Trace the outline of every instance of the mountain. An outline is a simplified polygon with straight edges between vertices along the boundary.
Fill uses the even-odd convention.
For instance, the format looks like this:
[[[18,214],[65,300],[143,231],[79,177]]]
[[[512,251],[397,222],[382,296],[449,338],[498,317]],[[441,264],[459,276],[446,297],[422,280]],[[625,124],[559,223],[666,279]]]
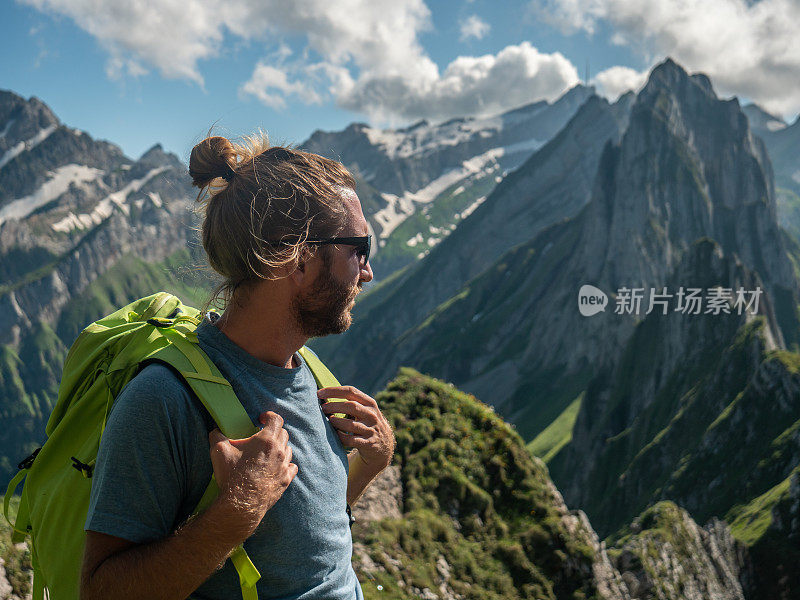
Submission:
[[[367,599],[380,598],[580,598],[627,600],[656,598],[681,600],[744,599],[741,582],[750,567],[745,548],[734,540],[726,526],[717,519],[700,528],[687,513],[671,503],[663,502],[637,516],[610,545],[601,543],[584,513],[569,510],[552,483],[542,462],[530,456],[518,434],[483,403],[443,382],[403,369],[376,398],[396,432],[397,444],[394,464],[378,479],[354,508],[354,564]]]
[[[800,462],[800,442],[794,434],[800,425],[800,354],[784,351],[777,344],[770,308],[763,317],[744,314],[722,320],[712,314],[691,315],[651,313],[639,323],[612,371],[597,375],[587,387],[568,443],[548,459],[552,474],[570,505],[581,507],[601,534],[614,532],[647,507],[665,499],[675,502],[700,522],[717,517],[730,523],[735,536],[750,543],[752,556],[769,555],[769,559],[752,573],[752,598],[780,597],[800,582],[787,574],[800,555],[787,542],[795,533],[777,532],[771,515]],[[667,285],[676,286],[682,282],[707,289],[716,286],[753,289],[763,283],[736,258],[724,255],[719,245],[706,238],[689,250]],[[790,528],[791,518],[783,524]]]
[[[0,414],[7,425],[0,434],[0,481],[16,471],[16,463],[42,441],[45,422],[55,400],[62,364],[69,346],[83,327],[120,305],[159,289],[171,290],[194,302],[204,297],[197,287],[204,277],[187,268],[197,260],[187,242],[194,239],[195,218],[190,201],[193,196],[184,164],[157,144],[136,161],[126,157],[118,147],[61,124],[49,108],[36,98],[24,99],[10,92],[0,92],[0,295]]]
[[[319,340],[318,348],[345,377],[373,390],[384,384],[398,365],[410,365],[445,378],[491,402],[528,437],[539,432],[577,397],[591,376],[616,357],[631,334],[636,320],[630,315],[606,311],[588,319],[572,308],[579,287],[587,282],[607,291],[636,287],[661,289],[683,254],[699,238],[710,237],[760,275],[774,307],[780,345],[797,342],[797,282],[775,219],[775,203],[769,162],[760,140],[751,134],[736,101],[718,100],[704,75],[690,76],[669,60],[656,68],[632,105],[627,128],[616,145],[612,137],[604,141],[601,158],[582,163],[594,169],[591,197],[573,218],[556,222],[540,217],[543,229],[508,239],[507,252],[499,257],[502,237],[494,237],[488,206],[510,201],[502,194],[532,168],[526,210],[536,209],[539,198],[548,199],[535,170],[559,145],[557,137],[499,186],[489,201],[460,225],[455,234],[412,269],[370,292],[356,308],[355,324],[343,337]],[[523,221],[519,214],[509,210],[508,229]],[[570,181],[583,181],[578,169],[569,169]],[[457,244],[458,231],[478,233]],[[371,356],[368,362],[351,360],[353,356]],[[560,197],[569,206],[569,195]]]
[[[396,270],[424,255],[452,231],[458,222],[472,212],[486,197],[506,173],[516,168],[536,150],[558,133],[593,92],[593,88],[577,85],[552,104],[541,101],[489,118],[455,118],[439,125],[421,121],[407,128],[382,130],[362,124],[353,124],[339,132],[316,131],[300,147],[341,161],[356,174],[365,215],[378,240],[373,263],[377,278],[384,279]]]
[[[742,111],[748,119],[749,124],[752,131],[763,138],[766,135],[786,128],[787,124],[783,119],[768,112],[755,103],[753,103],[742,106]]]

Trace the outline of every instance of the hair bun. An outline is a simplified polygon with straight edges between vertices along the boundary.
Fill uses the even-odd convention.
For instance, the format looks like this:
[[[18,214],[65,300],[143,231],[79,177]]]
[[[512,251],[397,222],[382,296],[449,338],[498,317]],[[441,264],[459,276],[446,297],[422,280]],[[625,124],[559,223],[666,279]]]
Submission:
[[[213,179],[221,177],[229,181],[235,173],[234,168],[236,164],[236,153],[234,147],[228,139],[220,136],[213,136],[203,140],[194,147],[191,153],[189,164],[189,173],[192,178],[192,184],[201,189],[210,184]]]

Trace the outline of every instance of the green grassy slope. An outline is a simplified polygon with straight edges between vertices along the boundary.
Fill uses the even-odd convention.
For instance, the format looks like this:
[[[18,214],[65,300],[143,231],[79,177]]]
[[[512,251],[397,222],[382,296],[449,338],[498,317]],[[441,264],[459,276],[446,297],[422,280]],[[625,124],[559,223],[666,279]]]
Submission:
[[[410,588],[437,590],[440,576],[436,566],[440,555],[449,563],[451,589],[465,599],[572,599],[596,597],[590,567],[593,550],[575,539],[562,525],[546,469],[527,452],[520,436],[488,407],[450,385],[404,368],[376,399],[396,431],[397,445],[395,463],[400,466],[404,500],[403,520],[385,519],[354,528],[356,540],[364,544],[378,569],[362,577],[366,598],[404,599],[416,598]]]

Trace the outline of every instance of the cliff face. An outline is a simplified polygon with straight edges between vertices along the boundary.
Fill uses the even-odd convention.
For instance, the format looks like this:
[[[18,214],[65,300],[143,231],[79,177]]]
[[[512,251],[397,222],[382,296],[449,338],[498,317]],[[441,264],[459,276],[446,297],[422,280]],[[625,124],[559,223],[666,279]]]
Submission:
[[[653,312],[637,325],[612,372],[598,375],[589,384],[574,426],[570,444],[551,464],[569,502],[584,507],[600,526],[618,527],[653,501],[663,497],[675,498],[675,493],[663,480],[671,470],[696,482],[683,487],[696,498],[682,497],[680,504],[693,512],[704,508],[703,518],[720,513],[710,500],[715,493],[727,498],[740,497],[731,491],[742,490],[744,480],[753,474],[733,467],[710,474],[712,489],[696,486],[699,466],[686,469],[690,449],[696,445],[721,449],[720,440],[743,442],[740,437],[709,428],[748,384],[750,378],[757,379],[762,361],[778,346],[773,332],[777,327],[769,305],[763,305],[764,317],[741,315],[686,314]],[[677,289],[679,283],[705,289],[712,287],[755,289],[762,281],[737,260],[723,256],[721,248],[709,239],[696,243],[667,282],[670,289]],[[755,460],[759,453],[755,442],[751,451],[741,454]],[[726,482],[714,484],[715,477],[724,475]],[[779,421],[771,414],[768,420],[778,426]],[[754,407],[766,398],[753,399]],[[781,379],[768,378],[776,384]]]

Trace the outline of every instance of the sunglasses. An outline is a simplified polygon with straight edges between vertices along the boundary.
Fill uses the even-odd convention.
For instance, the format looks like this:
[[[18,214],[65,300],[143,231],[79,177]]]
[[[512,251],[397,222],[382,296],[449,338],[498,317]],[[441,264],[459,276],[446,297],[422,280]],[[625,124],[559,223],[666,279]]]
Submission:
[[[320,239],[308,239],[304,241],[309,244],[326,245],[330,244],[355,246],[362,267],[367,265],[369,258],[371,247],[371,235],[355,237],[336,237]]]

